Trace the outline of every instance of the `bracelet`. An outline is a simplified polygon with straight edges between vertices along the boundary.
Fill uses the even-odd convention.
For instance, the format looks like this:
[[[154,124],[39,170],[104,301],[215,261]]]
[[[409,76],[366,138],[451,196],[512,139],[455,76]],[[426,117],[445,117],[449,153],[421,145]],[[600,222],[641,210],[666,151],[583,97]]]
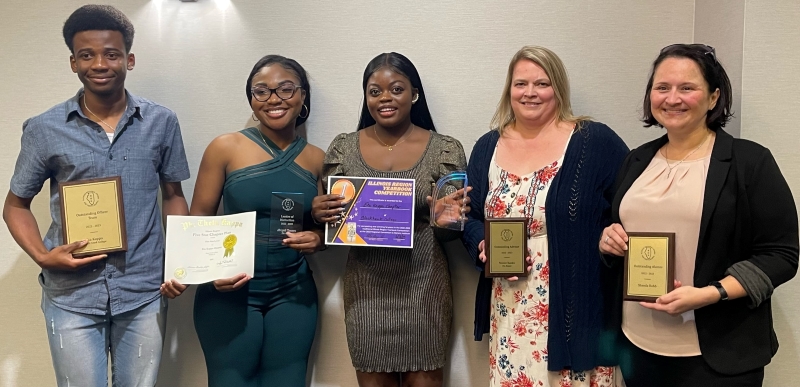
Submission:
[[[713,286],[717,289],[720,294],[720,301],[724,301],[728,300],[728,294],[727,292],[719,281],[713,281],[708,285]]]

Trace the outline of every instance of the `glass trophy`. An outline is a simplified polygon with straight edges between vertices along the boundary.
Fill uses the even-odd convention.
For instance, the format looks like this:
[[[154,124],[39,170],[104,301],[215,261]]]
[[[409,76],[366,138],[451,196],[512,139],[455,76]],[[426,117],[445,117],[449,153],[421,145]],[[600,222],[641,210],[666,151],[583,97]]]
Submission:
[[[298,232],[303,231],[304,197],[304,193],[280,192],[272,192],[271,207],[270,234],[270,238],[285,238],[287,232]]]
[[[433,183],[431,196],[433,200],[430,207],[430,225],[434,227],[460,231],[463,231],[466,220],[466,215],[462,212],[465,208],[466,188],[468,185],[468,180],[466,171],[455,171],[442,177],[435,183]]]

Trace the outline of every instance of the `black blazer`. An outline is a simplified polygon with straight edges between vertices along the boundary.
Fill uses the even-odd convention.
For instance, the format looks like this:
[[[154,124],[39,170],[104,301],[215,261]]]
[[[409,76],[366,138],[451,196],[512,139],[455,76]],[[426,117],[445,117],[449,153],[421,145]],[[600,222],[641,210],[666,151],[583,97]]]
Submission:
[[[797,273],[799,252],[797,211],[790,189],[769,150],[753,142],[734,138],[723,130],[718,129],[706,181],[694,275],[694,287],[705,287],[712,281],[724,279],[726,270],[736,262],[748,260],[765,273],[775,287],[791,279]],[[725,374],[737,374],[765,366],[778,349],[778,342],[773,328],[770,298],[754,308],[749,308],[749,297],[718,303],[695,310],[696,323],[702,356],[715,371]],[[666,135],[634,149],[627,157],[618,176],[617,189],[612,206],[612,221],[619,223],[619,205],[626,192],[646,168],[656,153],[668,140]],[[616,307],[621,318],[621,292],[615,292],[619,295]],[[620,260],[615,260],[613,265],[621,268]]]

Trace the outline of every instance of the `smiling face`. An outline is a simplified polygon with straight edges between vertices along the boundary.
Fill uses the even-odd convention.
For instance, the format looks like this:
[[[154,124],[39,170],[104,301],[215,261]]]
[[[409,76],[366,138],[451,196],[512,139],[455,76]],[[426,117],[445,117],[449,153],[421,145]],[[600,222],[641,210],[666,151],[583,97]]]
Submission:
[[[73,38],[73,46],[74,54],[70,56],[71,70],[76,73],[84,86],[84,91],[104,98],[124,91],[124,83],[127,71],[133,69],[135,62],[134,55],[126,52],[123,36],[119,31],[103,30],[90,30],[76,33]]]
[[[653,76],[653,85],[650,91],[650,108],[653,116],[659,124],[669,131],[676,131],[689,132],[693,130],[706,128],[706,118],[709,110],[713,109],[720,94],[719,89],[709,93],[709,85],[703,76],[699,67],[692,59],[675,57],[671,57],[663,60],[656,69]]]
[[[402,126],[404,130],[410,122],[410,112],[413,105],[412,101],[417,94],[417,89],[413,88],[409,79],[388,67],[381,67],[368,78],[365,94],[367,107],[376,124],[384,128],[393,128]]]
[[[299,77],[293,72],[276,63],[262,68],[252,77],[251,87],[257,90],[251,98],[251,108],[260,122],[266,127],[273,130],[294,129],[296,120],[302,111],[306,93],[304,89],[296,89],[291,97],[284,100],[279,97],[278,93],[289,95],[288,90],[301,85]],[[263,94],[264,98],[268,97],[264,102],[256,100],[256,94]],[[276,93],[264,89],[278,89]]]
[[[511,106],[516,120],[536,125],[541,125],[551,121],[557,116],[558,104],[551,81],[544,69],[531,60],[523,59],[516,63],[513,70],[510,88],[510,96]]]

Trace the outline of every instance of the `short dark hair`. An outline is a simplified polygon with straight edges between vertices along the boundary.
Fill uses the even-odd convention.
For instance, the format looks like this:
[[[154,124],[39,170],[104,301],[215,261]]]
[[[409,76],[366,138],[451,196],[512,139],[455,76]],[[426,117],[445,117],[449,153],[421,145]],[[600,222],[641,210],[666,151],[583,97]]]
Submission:
[[[713,93],[717,89],[721,90],[717,103],[706,116],[706,125],[713,131],[723,128],[733,115],[732,111],[732,89],[730,80],[722,65],[718,62],[714,48],[703,44],[676,44],[664,47],[652,65],[643,103],[643,117],[644,127],[661,126],[652,113],[650,105],[650,92],[653,86],[655,72],[659,65],[667,58],[684,58],[692,60],[697,64],[705,80],[709,86],[709,93]]]
[[[305,92],[305,99],[303,103],[306,107],[307,113],[305,117],[298,116],[295,122],[295,126],[299,126],[305,122],[310,114],[311,108],[311,88],[306,70],[295,60],[278,55],[268,55],[263,57],[256,63],[247,79],[246,86],[246,93],[249,105],[252,100],[252,81],[255,75],[263,68],[271,65],[276,64],[293,73],[299,78],[302,87]],[[301,113],[302,116],[302,108]]]
[[[63,36],[66,44],[72,53],[74,53],[74,47],[73,40],[75,35],[80,32],[94,30],[103,31],[107,30],[114,31],[118,31],[122,34],[125,46],[126,52],[130,52],[133,43],[134,33],[134,27],[128,18],[120,11],[113,6],[105,5],[99,5],[89,4],[81,7],[72,13],[66,21],[63,28]]]
[[[409,79],[412,87],[418,89],[418,100],[412,106],[410,113],[411,122],[417,126],[429,130],[436,131],[427,103],[425,94],[418,71],[410,60],[403,55],[395,52],[381,54],[372,59],[368,64],[363,75],[362,87],[363,93],[366,93],[367,84],[371,75],[381,68],[385,67],[404,76]],[[376,122],[369,112],[366,101],[364,98],[360,119],[357,129],[360,130],[375,124]]]

